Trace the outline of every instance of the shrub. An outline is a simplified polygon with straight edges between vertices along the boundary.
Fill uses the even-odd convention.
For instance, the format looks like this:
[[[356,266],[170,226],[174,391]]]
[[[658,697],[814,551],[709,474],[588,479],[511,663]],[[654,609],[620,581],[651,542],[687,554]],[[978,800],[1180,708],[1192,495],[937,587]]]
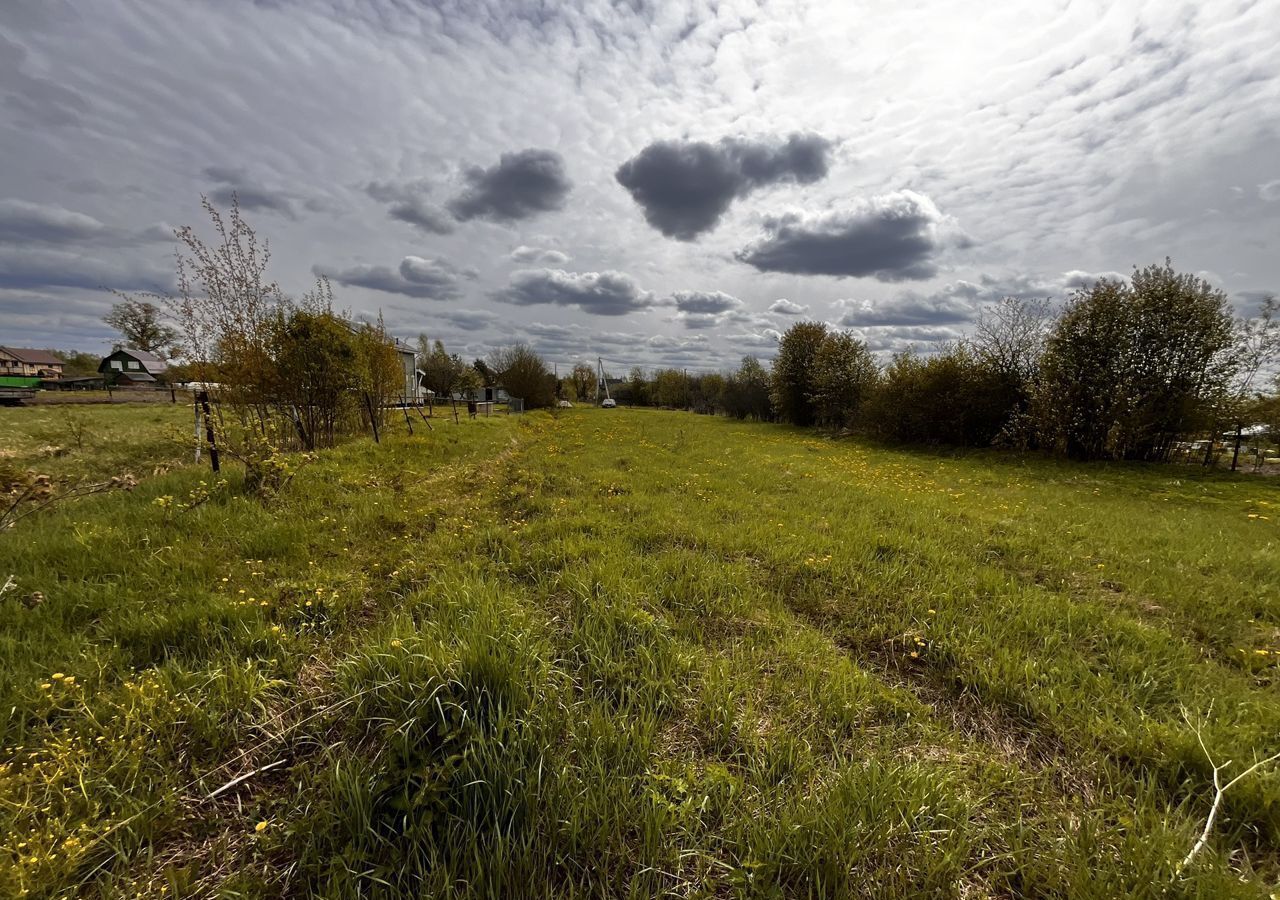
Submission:
[[[1197,276],[1177,273],[1167,264],[1134,271],[1132,286],[1104,279],[1088,289],[1076,292],[1049,337],[1036,386],[1033,413],[1041,441],[1051,449],[1078,458],[1164,459],[1175,440],[1187,432],[1214,427],[1236,364],[1233,352],[1237,336],[1225,294]]]

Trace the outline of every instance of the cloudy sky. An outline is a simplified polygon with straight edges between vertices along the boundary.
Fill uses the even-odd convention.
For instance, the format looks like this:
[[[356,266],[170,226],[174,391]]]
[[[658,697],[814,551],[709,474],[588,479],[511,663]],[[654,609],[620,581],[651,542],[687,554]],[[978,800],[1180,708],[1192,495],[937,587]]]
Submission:
[[[425,332],[470,357],[524,338],[561,365],[602,355],[611,368],[669,365],[714,369],[749,353],[770,358],[778,332],[801,316],[853,328],[881,351],[957,337],[985,304],[1003,295],[1058,296],[1091,277],[1164,259],[1213,279],[1242,305],[1280,283],[1280,0],[953,2],[813,0],[453,0],[93,0],[3,0],[0,28],[0,343],[102,350],[111,339],[100,319],[118,291],[171,289],[174,225],[201,223],[200,194],[225,205],[235,191],[248,220],[272,243],[272,276],[295,295],[326,274],[341,306],[365,317],[379,311],[402,338]]]

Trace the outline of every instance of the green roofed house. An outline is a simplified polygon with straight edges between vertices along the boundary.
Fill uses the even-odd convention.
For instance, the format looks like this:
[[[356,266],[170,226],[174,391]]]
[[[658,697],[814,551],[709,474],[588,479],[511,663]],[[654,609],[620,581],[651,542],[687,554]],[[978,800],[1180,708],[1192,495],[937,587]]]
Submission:
[[[122,385],[136,385],[153,384],[163,379],[167,364],[164,360],[150,352],[121,347],[103,358],[97,370],[102,374],[109,384]]]

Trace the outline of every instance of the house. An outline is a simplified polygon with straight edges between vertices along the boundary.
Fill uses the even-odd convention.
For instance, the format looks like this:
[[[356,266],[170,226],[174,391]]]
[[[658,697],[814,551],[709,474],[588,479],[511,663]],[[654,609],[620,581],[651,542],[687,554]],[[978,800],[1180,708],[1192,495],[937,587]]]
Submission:
[[[418,370],[416,365],[417,353],[415,349],[399,339],[394,340],[395,349],[399,357],[404,377],[404,397],[408,403],[421,403],[425,398],[421,384],[422,373]]]
[[[132,385],[152,384],[162,379],[167,368],[167,363],[155,354],[145,351],[126,348],[121,348],[104,357],[97,370],[112,384],[121,385]]]
[[[47,379],[62,377],[65,362],[48,351],[32,349],[0,346],[0,377]]]

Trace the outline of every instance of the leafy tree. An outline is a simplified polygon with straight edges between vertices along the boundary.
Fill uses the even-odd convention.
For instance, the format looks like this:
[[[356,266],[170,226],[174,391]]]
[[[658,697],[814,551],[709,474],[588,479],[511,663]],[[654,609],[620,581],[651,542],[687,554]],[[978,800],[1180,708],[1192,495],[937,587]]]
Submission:
[[[691,398],[689,380],[685,372],[679,369],[670,368],[656,371],[653,377],[650,394],[651,400],[655,405],[676,409],[685,409],[689,407]]]
[[[815,388],[815,362],[818,352],[827,336],[827,327],[820,322],[802,321],[793,324],[781,338],[778,355],[773,362],[771,396],[774,409],[783,421],[802,426],[814,424],[816,414],[813,399]]]
[[[520,343],[493,351],[488,361],[490,368],[497,373],[500,381],[510,397],[522,399],[527,410],[551,406],[554,401],[554,377],[546,362],[528,344]]]
[[[630,394],[630,402],[634,405],[647,405],[651,402],[649,381],[646,377],[644,369],[638,366],[631,369],[627,383]]]
[[[163,320],[161,308],[154,303],[119,292],[121,300],[113,305],[103,321],[122,335],[124,347],[153,353],[165,357],[172,355],[172,349],[177,337],[177,331]]]
[[[68,376],[86,376],[96,374],[98,366],[101,360],[100,356],[79,351],[54,351],[57,356],[64,361],[64,374]]]
[[[738,370],[727,377],[722,394],[723,408],[728,415],[741,419],[770,420],[773,416],[770,398],[771,383],[769,374],[755,357],[745,355]]]
[[[819,423],[847,428],[855,423],[862,405],[875,386],[879,376],[879,368],[865,343],[847,332],[833,332],[826,335],[814,356],[811,399],[816,419]]]
[[[473,362],[472,366],[478,377],[479,382],[478,387],[490,387],[496,385],[497,379],[495,374],[484,360],[478,358]]]
[[[574,366],[567,380],[573,394],[572,400],[585,401],[593,399],[597,377],[597,373],[595,368],[584,363],[580,363]]]
[[[1237,332],[1224,293],[1197,276],[1175,272],[1168,262],[1134,272],[1131,285],[1105,280],[1075,294],[1048,339],[1035,392],[1034,413],[1038,430],[1045,445],[1076,458],[1164,459],[1179,436],[1206,428],[1213,431],[1226,413],[1230,382],[1239,368]]]
[[[418,364],[423,374],[423,382],[426,388],[434,392],[437,397],[444,398],[478,385],[480,378],[475,366],[469,366],[456,354],[449,354],[441,340],[430,342],[425,334],[420,334],[418,340]]]
[[[694,394],[693,403],[695,411],[710,414],[714,414],[724,410],[724,395],[727,379],[722,373],[708,373],[697,378],[694,382]]]

